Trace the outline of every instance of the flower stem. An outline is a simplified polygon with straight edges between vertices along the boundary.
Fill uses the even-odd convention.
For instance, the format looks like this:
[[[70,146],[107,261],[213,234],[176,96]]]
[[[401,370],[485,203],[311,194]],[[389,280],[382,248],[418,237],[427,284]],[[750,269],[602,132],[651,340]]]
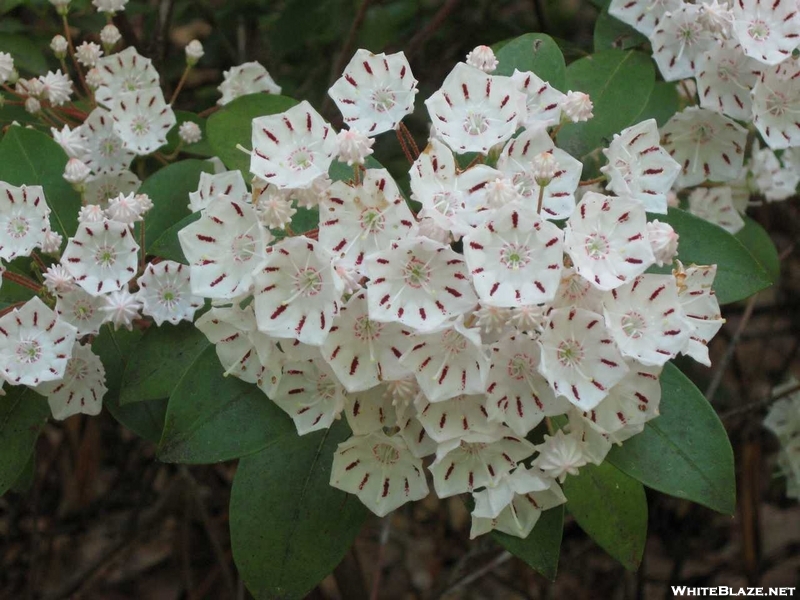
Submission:
[[[190,71],[192,67],[187,65],[170,100],[169,104],[172,105],[174,104],[181,90],[184,85]]]
[[[2,278],[38,293],[41,289],[41,286],[36,282],[23,275],[6,270],[2,273]]]

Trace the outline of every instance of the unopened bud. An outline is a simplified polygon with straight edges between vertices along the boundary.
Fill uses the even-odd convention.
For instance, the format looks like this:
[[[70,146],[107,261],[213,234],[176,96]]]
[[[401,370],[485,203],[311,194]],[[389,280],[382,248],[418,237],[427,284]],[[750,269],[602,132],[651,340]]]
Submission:
[[[185,47],[186,61],[188,66],[191,67],[197,63],[204,54],[202,43],[195,39],[189,42]]]
[[[477,68],[486,73],[492,73],[498,67],[498,61],[494,53],[490,47],[484,45],[480,45],[473,49],[466,57],[466,63],[471,66]]]

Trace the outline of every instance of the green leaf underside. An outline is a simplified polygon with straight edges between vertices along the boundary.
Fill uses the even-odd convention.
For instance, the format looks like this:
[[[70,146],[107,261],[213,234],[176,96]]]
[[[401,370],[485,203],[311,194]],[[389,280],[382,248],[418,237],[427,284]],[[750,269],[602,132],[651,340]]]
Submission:
[[[68,159],[62,148],[45,133],[13,125],[7,132],[0,143],[0,180],[15,186],[28,185],[39,185],[43,187],[47,203],[51,210],[50,219],[51,228],[65,238],[74,235],[78,224],[77,215],[81,206],[80,196],[63,178],[63,171]]]
[[[124,405],[135,402],[168,398],[209,344],[206,336],[191,323],[184,322],[176,326],[168,325],[148,329],[140,341],[133,349],[123,374],[120,404]]]
[[[160,461],[182,463],[213,463],[237,458],[260,451],[279,436],[296,434],[292,420],[255,385],[224,374],[214,347],[209,346],[192,365],[170,396],[164,429],[157,455]]]
[[[662,396],[660,406],[660,416],[647,423],[643,432],[625,441],[622,446],[614,446],[607,458],[608,462],[648,487],[667,494],[695,502],[725,514],[734,513],[736,491],[733,452],[726,432],[715,411],[692,382],[673,364],[667,362],[661,376]]]
[[[597,544],[629,570],[637,569],[641,561],[647,534],[647,502],[643,486],[607,462],[598,466],[591,464],[582,467],[578,476],[568,476],[562,488],[568,500],[566,508],[574,517],[579,525]]]
[[[745,224],[744,228],[734,235],[745,247],[752,255],[768,275],[772,283],[777,283],[780,277],[781,266],[777,249],[771,238],[765,229],[759,224],[748,216],[742,215]]]
[[[704,265],[717,264],[717,273],[713,287],[721,305],[744,299],[770,286],[772,282],[770,276],[742,243],[738,239],[721,228],[683,210],[670,208],[668,215],[654,215],[657,220],[670,224],[679,235],[678,259],[686,266],[693,264]],[[671,273],[671,265],[660,268],[653,268],[653,272]]]
[[[332,458],[338,444],[348,438],[350,433],[345,422],[340,419],[330,429],[299,436],[293,430],[277,437],[262,451],[241,459],[234,479],[230,508],[230,524],[233,555],[239,571],[249,590],[256,599],[299,600],[332,571],[352,544],[368,513],[357,498],[331,487],[329,483]]]
[[[585,92],[591,96],[594,117],[585,123],[569,123],[563,126],[558,135],[558,146],[583,162],[591,153],[608,145],[614,134],[633,124],[648,102],[655,83],[655,70],[650,57],[638,51],[606,50],[578,60],[570,64],[566,71],[566,86],[569,90]]]
[[[531,71],[555,88],[564,92],[566,67],[563,54],[554,40],[545,34],[529,33],[516,38],[502,45],[496,52],[498,66],[493,75],[512,76],[515,69],[521,71]]]
[[[147,214],[145,218],[145,243],[148,249],[148,253],[152,253],[152,243],[162,238],[167,231],[171,231],[176,223],[189,216],[191,212],[188,207],[189,201],[189,193],[197,190],[201,173],[205,172],[212,173],[214,168],[208,161],[196,159],[187,159],[164,167],[145,180],[138,192],[149,195],[153,203],[153,207]],[[139,240],[139,225],[137,224],[136,235]]]
[[[236,99],[209,117],[206,126],[209,144],[215,153],[230,170],[241,170],[246,181],[250,181],[250,156],[237,148],[237,144],[250,150],[252,143],[252,120],[257,117],[284,112],[299,102],[294,98],[259,93],[244,96]]]
[[[6,395],[0,397],[0,496],[15,484],[22,474],[33,453],[36,440],[50,413],[47,401],[44,397],[24,386],[6,386]]]
[[[121,406],[119,397],[124,371],[128,360],[134,353],[136,346],[143,336],[139,330],[130,331],[124,330],[114,331],[107,325],[101,328],[100,335],[96,337],[92,345],[93,352],[100,356],[106,371],[106,383],[108,390],[104,399],[104,406],[118,422],[144,439],[157,444],[160,439],[164,425],[167,403],[166,398],[134,403]]]
[[[495,531],[491,534],[497,542],[532,568],[550,580],[555,580],[556,576],[563,530],[564,506],[559,506],[543,512],[529,536],[524,539]]]

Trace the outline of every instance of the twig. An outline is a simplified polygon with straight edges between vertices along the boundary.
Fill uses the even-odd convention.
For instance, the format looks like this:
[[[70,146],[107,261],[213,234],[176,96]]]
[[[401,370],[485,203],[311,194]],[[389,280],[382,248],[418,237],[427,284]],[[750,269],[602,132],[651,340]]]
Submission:
[[[725,353],[719,363],[712,379],[706,391],[705,395],[710,404],[712,402],[717,392],[728,365],[733,357],[738,343],[751,318],[755,304],[758,295],[756,294],[749,299],[739,324],[729,343]]]
[[[383,570],[383,563],[385,548],[389,539],[392,519],[391,514],[384,518],[379,540],[379,547],[376,560],[376,566],[370,596],[370,600],[378,600],[378,596]]]
[[[510,559],[513,555],[509,551],[504,551],[482,567],[470,573],[453,584],[442,593],[438,598],[443,598],[455,591],[470,584],[493,570]]]
[[[779,400],[800,390],[800,383],[798,383],[777,394],[770,395],[769,397],[735,408],[720,414],[720,419],[724,420],[766,407]]]

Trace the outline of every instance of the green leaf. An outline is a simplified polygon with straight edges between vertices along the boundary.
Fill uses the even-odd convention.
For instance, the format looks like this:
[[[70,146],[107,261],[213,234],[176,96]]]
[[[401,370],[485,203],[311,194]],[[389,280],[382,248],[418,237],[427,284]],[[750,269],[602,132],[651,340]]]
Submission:
[[[165,425],[157,456],[162,462],[185,463],[213,463],[237,458],[260,451],[278,436],[296,433],[292,420],[256,386],[231,376],[225,376],[214,347],[209,346],[193,364],[170,396]]]
[[[598,466],[591,464],[582,467],[578,476],[568,476],[563,485],[563,490],[568,500],[567,509],[575,518],[580,527],[600,546],[627,569],[635,570],[640,564],[647,535],[647,504],[644,489],[640,483],[629,477],[607,462]]]
[[[10,489],[17,494],[25,494],[31,489],[35,481],[36,473],[36,457],[35,446],[34,449],[25,465]]]
[[[77,228],[77,216],[81,205],[80,196],[63,178],[63,173],[68,157],[57,143],[45,133],[17,126],[11,126],[0,143],[0,179],[14,186],[27,185],[41,185],[44,190],[47,203],[51,210],[50,220],[52,229],[66,238],[74,235]]]
[[[6,33],[0,33],[0,51],[9,53],[13,56],[15,67],[24,75],[43,75],[47,72],[48,68],[47,62],[39,44],[34,41],[30,36]]]
[[[19,478],[34,451],[35,442],[50,413],[47,401],[44,397],[24,386],[6,386],[6,396],[0,396],[0,495],[4,494]]]
[[[230,170],[241,170],[247,182],[251,177],[249,172],[250,158],[246,153],[237,149],[237,145],[250,149],[252,144],[252,131],[251,120],[257,117],[284,112],[299,102],[291,98],[261,93],[239,97],[209,117],[207,124],[207,132],[209,144],[215,153]]]
[[[781,265],[777,249],[771,238],[764,228],[748,216],[742,215],[746,226],[734,235],[747,249],[768,275],[773,284],[778,282],[780,277]]]
[[[575,157],[582,160],[598,148],[606,146],[614,134],[633,124],[648,102],[655,83],[655,71],[650,57],[638,51],[606,50],[574,62],[566,69],[566,86],[569,90],[585,92],[591,96],[594,117],[585,123],[569,123],[563,126],[558,135],[558,145]]]
[[[120,404],[124,405],[134,402],[168,398],[203,352],[210,345],[204,334],[191,323],[184,322],[176,326],[151,327],[133,349],[124,371],[120,396]]]
[[[208,141],[206,128],[207,120],[194,113],[186,111],[176,110],[175,114],[177,121],[176,125],[167,133],[167,145],[160,150],[165,154],[170,154],[175,151],[180,141],[179,130],[181,124],[188,121],[196,123],[200,126],[202,137],[199,142],[191,144],[183,144],[180,151],[193,155],[210,158],[216,156]]]
[[[335,568],[355,539],[367,514],[367,510],[356,497],[331,487],[329,483],[332,458],[338,444],[348,438],[350,433],[345,422],[340,419],[329,429],[301,436],[292,431],[275,438],[266,449],[240,460],[232,488],[230,510],[230,522],[233,556],[239,571],[249,590],[256,599],[301,599]]]
[[[733,453],[727,434],[715,411],[692,382],[671,363],[666,363],[661,376],[662,396],[660,406],[660,416],[647,423],[643,432],[612,448],[607,460],[622,471],[651,488],[667,494],[693,501],[725,514],[732,514],[735,509],[735,496],[736,492]]]
[[[554,581],[556,576],[563,530],[564,506],[559,506],[543,512],[529,536],[524,539],[509,535],[496,531],[491,532],[494,539],[510,552],[550,580]]]
[[[565,76],[566,68],[563,54],[554,40],[545,34],[529,33],[516,38],[502,45],[496,52],[498,66],[493,74],[498,75],[511,76],[515,69],[522,71],[531,71],[558,90],[565,91]]]
[[[634,47],[643,46],[649,43],[648,38],[634,29],[629,25],[611,16],[606,7],[598,16],[594,30],[594,51],[598,52],[609,49],[616,49],[627,50]]]
[[[147,213],[145,221],[145,242],[149,250],[151,244],[150,240],[154,241],[160,238],[165,232],[182,219],[191,214],[188,208],[189,200],[189,193],[197,190],[201,173],[205,172],[212,173],[214,168],[208,161],[196,159],[187,159],[164,167],[145,180],[138,193],[147,194],[153,202],[153,208]],[[137,240],[139,234],[137,226]]]
[[[148,250],[149,254],[169,260],[187,264],[188,262],[184,254],[178,238],[178,232],[182,229],[200,218],[200,213],[196,212],[188,215],[167,229],[150,245]]]
[[[768,273],[738,239],[720,227],[710,223],[683,210],[670,208],[668,215],[658,215],[657,220],[670,224],[679,235],[678,259],[685,265],[695,264],[702,265],[718,264],[717,273],[713,287],[721,304],[726,304],[744,299],[770,286],[772,281]],[[653,269],[654,272],[671,272],[670,266],[659,269]]]
[[[656,82],[651,95],[647,104],[640,115],[635,119],[636,123],[652,118],[655,119],[660,128],[680,109],[680,98],[677,87],[674,82]]]
[[[124,330],[114,331],[106,324],[92,344],[92,349],[102,360],[106,373],[106,383],[108,390],[104,399],[104,406],[117,421],[141,437],[155,443],[159,441],[164,425],[167,403],[166,398],[129,404],[121,407],[119,401],[123,373],[129,358],[134,355],[134,349],[143,336],[139,330],[128,331]]]

